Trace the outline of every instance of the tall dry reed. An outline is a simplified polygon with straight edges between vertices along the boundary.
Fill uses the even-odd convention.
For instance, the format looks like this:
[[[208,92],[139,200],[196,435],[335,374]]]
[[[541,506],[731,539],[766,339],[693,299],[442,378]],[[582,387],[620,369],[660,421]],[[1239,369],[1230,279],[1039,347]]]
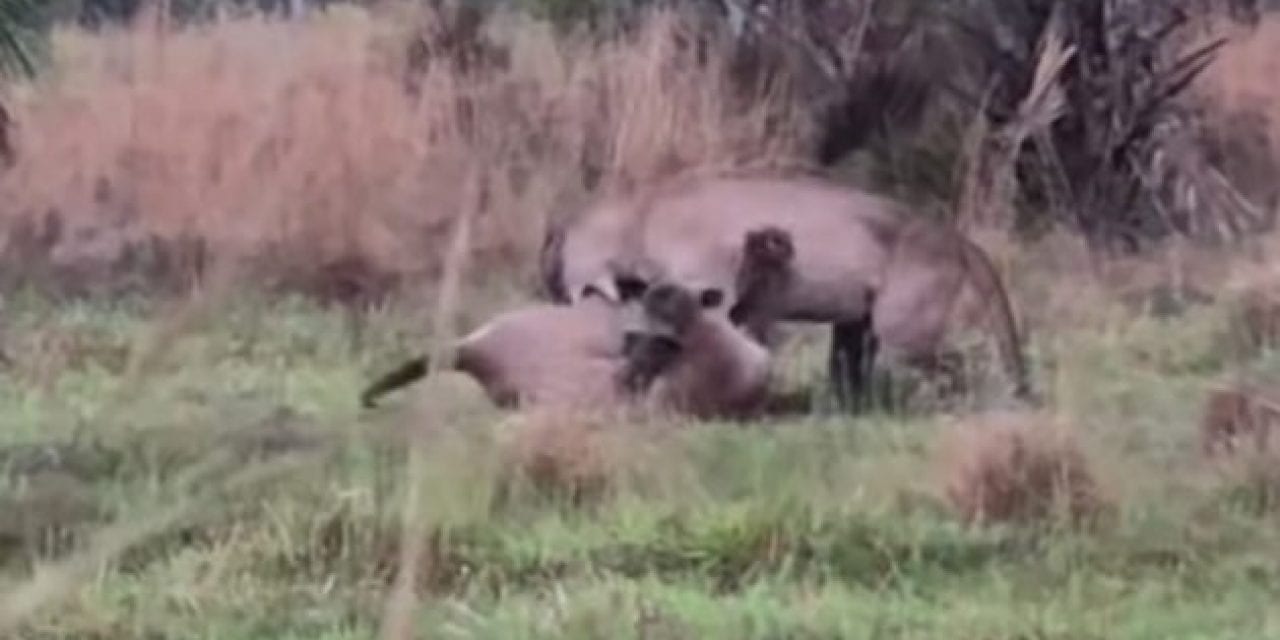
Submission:
[[[211,255],[305,269],[352,258],[379,270],[437,275],[451,220],[463,205],[464,168],[478,160],[493,176],[484,215],[475,221],[474,252],[482,264],[528,269],[547,216],[569,214],[596,189],[639,184],[674,169],[791,155],[802,136],[790,123],[787,95],[737,96],[727,89],[725,49],[713,42],[699,53],[689,24],[673,12],[654,13],[636,32],[613,40],[557,35],[549,26],[515,14],[500,14],[487,24],[483,35],[508,52],[507,63],[481,72],[441,63],[415,72],[406,53],[411,36],[432,26],[434,14],[371,12],[346,7],[294,23],[247,16],[204,27],[164,32],[148,19],[128,28],[94,33],[65,28],[55,33],[53,67],[33,84],[12,88],[11,110],[18,123],[18,164],[0,177],[0,230],[8,231],[10,252],[31,239],[12,230],[56,216],[62,227],[46,243],[55,265],[95,260],[110,264],[146,238],[202,240]]]

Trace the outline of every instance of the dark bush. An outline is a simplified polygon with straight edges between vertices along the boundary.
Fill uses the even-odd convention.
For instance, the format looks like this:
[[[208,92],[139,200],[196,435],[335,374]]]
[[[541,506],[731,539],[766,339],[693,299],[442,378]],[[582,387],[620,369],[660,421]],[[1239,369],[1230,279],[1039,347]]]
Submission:
[[[1199,73],[1210,63],[1222,40],[1191,48],[1188,44],[1195,14],[1191,3],[1175,0],[982,0],[953,15],[952,23],[976,62],[970,101],[981,108],[1013,164],[1021,207],[1017,227],[1035,229],[1057,224],[1082,232],[1096,250],[1132,250],[1173,234],[1213,240],[1230,239],[1260,228],[1270,221],[1210,164],[1197,138],[1197,118],[1180,97]]]

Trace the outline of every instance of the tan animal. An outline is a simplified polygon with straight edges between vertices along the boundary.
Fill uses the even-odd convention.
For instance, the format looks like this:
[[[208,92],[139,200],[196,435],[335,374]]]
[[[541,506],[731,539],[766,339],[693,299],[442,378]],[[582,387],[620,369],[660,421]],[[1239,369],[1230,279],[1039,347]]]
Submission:
[[[752,339],[722,315],[706,313],[693,291],[674,283],[661,282],[648,288],[638,303],[640,321],[627,330],[625,338],[627,358],[621,378],[626,389],[637,394],[653,408],[689,414],[700,418],[743,417],[753,414],[764,406],[770,378],[771,354],[765,347]]]
[[[624,303],[612,302],[600,295],[588,294],[575,306],[539,305],[504,313],[457,342],[448,368],[466,373],[478,381],[496,405],[509,407],[531,404],[584,408],[607,406],[638,400],[652,407],[705,416],[747,414],[763,402],[769,379],[770,353],[720,314],[706,313],[698,296],[675,282],[637,283],[642,287]],[[790,237],[771,229],[771,240],[789,249],[785,253],[743,252],[751,258],[741,262],[743,295],[758,296],[753,288],[771,286],[790,263]],[[380,396],[423,377],[428,369],[428,358],[419,355],[378,379],[362,393],[362,404],[371,408]],[[753,242],[756,236],[747,235],[743,244]]]
[[[741,316],[735,284],[744,234],[771,224],[789,231],[794,243],[794,259],[785,289],[776,297],[771,314],[775,320],[831,323],[833,331],[828,369],[839,398],[847,404],[865,389],[866,375],[877,354],[931,372],[947,349],[948,334],[962,325],[984,319],[999,349],[1003,366],[1019,398],[1032,398],[1020,337],[1004,287],[988,257],[979,247],[947,225],[913,216],[893,201],[817,178],[724,177],[677,181],[631,199],[612,199],[595,206],[569,228],[549,230],[541,262],[546,288],[556,302],[572,303],[590,289],[619,300],[619,282],[645,277],[635,265],[655,265],[663,279],[684,284],[705,301],[719,300],[718,312]],[[768,324],[765,318],[755,317],[757,327]]]
[[[458,341],[451,350],[446,369],[462,372],[476,380],[496,405],[509,408],[531,404],[564,407],[589,407],[615,404],[621,399],[614,378],[622,360],[622,323],[615,304],[596,296],[591,296],[574,306],[537,305],[517,309],[498,315]],[[411,359],[375,381],[360,395],[363,406],[372,407],[382,395],[422,378],[429,367],[428,357],[423,355]]]

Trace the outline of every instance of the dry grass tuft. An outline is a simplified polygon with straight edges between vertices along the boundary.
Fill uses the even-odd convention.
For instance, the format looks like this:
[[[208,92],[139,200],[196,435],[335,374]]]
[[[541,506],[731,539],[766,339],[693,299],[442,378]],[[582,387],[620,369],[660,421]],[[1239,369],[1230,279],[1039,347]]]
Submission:
[[[1273,514],[1280,510],[1280,453],[1273,449],[1262,451],[1249,451],[1228,460],[1219,461],[1214,468],[1228,502],[1254,515]]]
[[[1222,454],[1248,454],[1269,452],[1271,432],[1280,427],[1280,402],[1275,401],[1276,395],[1275,390],[1254,385],[1241,385],[1211,390],[1206,398],[1200,423],[1201,451],[1207,457],[1216,457]]]
[[[945,497],[956,513],[967,523],[980,524],[1003,522],[1032,523],[1056,519],[1078,524],[1100,514],[1107,504],[1086,458],[1070,432],[1050,417],[1021,413],[980,416],[952,427],[940,443],[937,456],[943,479]]]
[[[1230,322],[1228,338],[1230,348],[1237,357],[1248,357],[1275,347],[1280,339],[1280,287],[1264,280],[1237,287],[1232,298],[1229,318]]]
[[[1197,83],[1202,93],[1231,113],[1257,113],[1264,117],[1273,147],[1280,150],[1280,88],[1274,80],[1280,76],[1280,15],[1267,13],[1255,27],[1245,27],[1222,24],[1217,27],[1218,31],[1230,37],[1230,41],[1220,52],[1217,58]]]
[[[604,496],[630,467],[629,462],[634,443],[625,428],[602,415],[546,410],[534,410],[514,416],[506,427],[508,431],[502,447],[505,468],[514,474],[507,481],[522,481],[535,491],[544,495],[565,498],[576,505],[593,502]]]

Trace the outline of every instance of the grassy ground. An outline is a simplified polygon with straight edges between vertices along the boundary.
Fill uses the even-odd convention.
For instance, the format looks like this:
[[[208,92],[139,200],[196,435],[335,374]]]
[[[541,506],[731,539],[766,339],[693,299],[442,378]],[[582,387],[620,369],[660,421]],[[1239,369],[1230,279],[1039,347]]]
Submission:
[[[1198,457],[1197,425],[1207,386],[1238,373],[1280,380],[1280,357],[1264,353],[1241,362],[1224,356],[1225,306],[1198,307],[1168,320],[1141,316],[1082,284],[1091,264],[1021,248],[1034,264],[1000,264],[1030,334],[1039,385],[1051,399],[1044,415],[1014,416],[1036,428],[1062,422],[1080,442],[1108,507],[1094,527],[1080,530],[1055,517],[998,526],[965,526],[943,490],[957,482],[950,459],[993,445],[951,437],[953,418],[934,412],[849,418],[818,413],[739,424],[621,425],[501,414],[464,380],[444,375],[367,412],[357,409],[358,387],[423,343],[430,310],[406,308],[371,314],[357,333],[345,315],[302,302],[243,295],[192,314],[144,299],[53,303],[33,295],[5,296],[0,342],[16,364],[0,371],[0,638],[369,638],[378,636],[397,559],[406,494],[406,442],[423,444],[426,547],[418,631],[430,638],[936,638],[949,640],[1143,638],[1280,638],[1280,468],[1211,467]],[[409,77],[404,49],[417,18],[337,8],[306,23],[243,19],[159,36],[148,23],[100,33],[60,28],[49,68],[37,82],[9,86],[4,101],[18,123],[20,163],[0,176],[0,225],[9,235],[7,281],[65,269],[78,283],[156,238],[203,237],[217,256],[267,256],[268,266],[327,272],[350,257],[393,272],[433,273],[456,215],[473,200],[464,171],[478,158],[493,174],[471,245],[484,272],[530,271],[547,218],[575,208],[591,191],[589,173],[640,184],[677,166],[717,166],[739,158],[786,159],[806,149],[785,95],[737,96],[725,89],[720,58],[696,65],[667,42],[681,31],[661,19],[625,43],[558,37],[545,25],[510,20],[496,29],[514,64],[497,76],[458,77],[441,66]],[[1256,34],[1231,46],[1206,76],[1203,93],[1222,98],[1222,125],[1251,122],[1238,111],[1252,108],[1278,136],[1273,61],[1278,21],[1268,19]],[[803,340],[781,362],[786,386],[818,387],[824,344]],[[469,328],[512,299],[509,291],[469,294],[462,325]],[[65,238],[12,238],[48,212],[61,212]],[[482,136],[453,105],[467,95]],[[971,412],[958,421],[982,429],[999,421]],[[156,273],[180,277],[181,262],[158,261]]]
[[[377,634],[395,556],[404,494],[405,435],[426,443],[426,515],[430,532],[419,621],[422,638],[1213,638],[1280,638],[1280,520],[1259,483],[1217,473],[1196,459],[1195,427],[1204,386],[1227,366],[1215,354],[1222,309],[1202,308],[1167,322],[1120,314],[1103,326],[1037,335],[1037,361],[1058,418],[1073,425],[1113,509],[1098,527],[1083,531],[1051,518],[1036,525],[964,527],[939,496],[946,469],[937,456],[948,419],[935,415],[846,418],[819,414],[748,425],[701,424],[675,430],[620,426],[606,432],[570,431],[570,440],[594,442],[592,452],[566,454],[606,491],[579,504],[526,479],[509,482],[511,434],[529,426],[489,408],[470,383],[446,375],[367,413],[355,406],[357,386],[422,338],[403,314],[370,315],[358,345],[343,316],[300,302],[243,298],[159,348],[160,357],[137,369],[137,349],[157,336],[163,311],[144,301],[64,304],[12,299],[4,340],[17,362],[0,391],[0,445],[5,471],[0,528],[0,623],[20,608],[13,596],[33,597],[32,569],[88,549],[112,557],[68,574],[42,573],[54,598],[17,630],[23,638],[371,638]],[[817,384],[821,344],[801,346],[785,366],[789,384]],[[88,536],[114,522],[114,539]],[[1250,366],[1275,368],[1265,355]],[[133,542],[117,556],[109,547]]]

